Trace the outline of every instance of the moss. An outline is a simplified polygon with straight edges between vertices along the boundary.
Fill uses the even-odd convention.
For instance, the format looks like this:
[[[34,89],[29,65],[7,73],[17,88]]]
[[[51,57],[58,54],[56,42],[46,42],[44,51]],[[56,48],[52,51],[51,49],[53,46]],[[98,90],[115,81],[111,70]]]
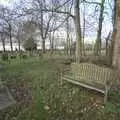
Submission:
[[[120,2],[118,2],[117,9],[118,10],[117,14],[120,18]]]

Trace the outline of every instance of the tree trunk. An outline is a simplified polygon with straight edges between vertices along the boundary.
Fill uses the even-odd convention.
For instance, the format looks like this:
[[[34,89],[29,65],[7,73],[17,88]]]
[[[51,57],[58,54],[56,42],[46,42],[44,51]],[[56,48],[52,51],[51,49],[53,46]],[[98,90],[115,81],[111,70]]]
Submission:
[[[46,50],[45,49],[45,40],[46,39],[42,38],[42,51],[44,54]]]
[[[75,55],[73,53],[73,42],[72,38],[73,39],[71,34],[70,41],[70,56],[71,56]]]
[[[74,5],[75,3],[74,8],[75,15],[74,19],[76,34],[76,62],[79,63],[80,61],[80,56],[82,56],[82,41],[81,32],[80,19],[80,13],[79,4],[79,0],[75,0]]]
[[[5,52],[6,51],[5,46],[5,39],[3,34],[1,37],[1,39],[3,48],[3,52]]]
[[[116,2],[116,19],[114,31],[113,42],[114,40],[113,54],[113,61],[112,62],[113,66],[119,69],[120,69],[120,1],[118,0]]]
[[[96,42],[95,47],[95,52],[94,50],[95,54],[96,55],[100,55],[101,53],[101,41],[102,27],[103,20],[104,6],[105,0],[101,0],[100,11],[99,22],[97,34]]]
[[[109,49],[110,51],[109,46],[109,41],[111,34],[111,33],[110,31],[106,39],[106,56],[110,55],[109,54]]]
[[[20,44],[21,46],[20,38],[18,38],[18,49],[20,53],[21,49]]]
[[[17,36],[18,34],[17,38],[18,42],[18,50],[20,53],[21,49],[21,34],[20,36],[21,30],[19,28],[18,31]],[[19,27],[20,27],[20,26],[19,25]]]
[[[82,45],[83,49],[83,54],[85,57],[85,41],[84,43],[85,39],[85,25],[86,27],[85,22],[85,13],[86,11],[85,4],[84,2],[84,6],[83,19],[83,47]]]
[[[108,46],[109,48],[108,44],[108,40],[110,39],[106,38],[106,56],[108,56],[109,51]]]
[[[55,31],[54,31],[50,33],[50,38],[49,36],[50,42],[50,48],[51,54],[53,54],[54,48],[54,35]]]
[[[112,38],[110,52],[110,56],[109,54],[110,58],[110,63],[112,67],[113,64],[113,53],[115,40],[116,34],[117,33],[116,26],[116,18],[117,14],[116,16],[117,8],[117,0],[114,0],[114,10],[113,14],[114,12],[112,21],[113,25],[113,29]]]
[[[40,6],[41,10],[40,13],[41,11],[40,16],[41,14],[40,18],[41,16],[40,20],[41,18],[40,27],[41,34],[42,42],[42,52],[45,53],[45,40],[43,32],[44,32],[43,29],[44,29],[43,26],[43,10],[42,12],[43,6],[43,0],[40,1]]]
[[[66,23],[67,27],[66,30],[67,28],[67,40],[66,51],[67,55],[70,55],[70,43],[69,30],[69,20],[68,18]]]
[[[9,32],[10,42],[11,52],[13,52],[13,48],[12,37],[12,29],[10,23],[9,26]]]

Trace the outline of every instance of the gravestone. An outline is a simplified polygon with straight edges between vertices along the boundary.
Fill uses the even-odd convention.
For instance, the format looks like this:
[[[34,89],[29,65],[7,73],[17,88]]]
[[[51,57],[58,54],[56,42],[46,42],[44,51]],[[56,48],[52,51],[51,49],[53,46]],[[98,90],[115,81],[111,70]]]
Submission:
[[[14,99],[9,91],[9,88],[8,90],[7,86],[4,85],[1,80],[1,75],[0,77],[0,110],[4,109],[16,103]],[[0,71],[2,71],[3,67],[4,66],[0,65]]]

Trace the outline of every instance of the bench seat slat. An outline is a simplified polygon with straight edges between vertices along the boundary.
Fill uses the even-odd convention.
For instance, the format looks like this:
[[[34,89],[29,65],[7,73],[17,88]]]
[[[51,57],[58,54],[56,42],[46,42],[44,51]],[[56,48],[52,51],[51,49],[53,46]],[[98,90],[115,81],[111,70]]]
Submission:
[[[96,87],[100,89],[105,90],[105,85],[91,80],[87,81],[87,79],[84,79],[86,78],[79,76],[80,77],[76,77],[68,75],[64,75],[63,77],[62,75],[62,79],[64,76],[64,78],[71,79],[71,80],[79,82],[85,84]]]
[[[80,83],[82,82],[74,81],[73,80],[63,77],[63,79],[69,82],[74,84],[79,85],[86,88],[97,91],[101,93],[105,94],[105,91],[94,87],[86,84]]]

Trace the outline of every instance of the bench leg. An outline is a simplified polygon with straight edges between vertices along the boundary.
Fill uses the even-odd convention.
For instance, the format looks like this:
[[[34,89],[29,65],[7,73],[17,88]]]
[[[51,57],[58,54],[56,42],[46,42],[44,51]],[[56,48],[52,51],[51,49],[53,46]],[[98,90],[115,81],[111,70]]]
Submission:
[[[104,101],[104,105],[107,101],[108,95],[108,92],[110,88],[110,86],[106,85],[105,88],[105,92]]]

